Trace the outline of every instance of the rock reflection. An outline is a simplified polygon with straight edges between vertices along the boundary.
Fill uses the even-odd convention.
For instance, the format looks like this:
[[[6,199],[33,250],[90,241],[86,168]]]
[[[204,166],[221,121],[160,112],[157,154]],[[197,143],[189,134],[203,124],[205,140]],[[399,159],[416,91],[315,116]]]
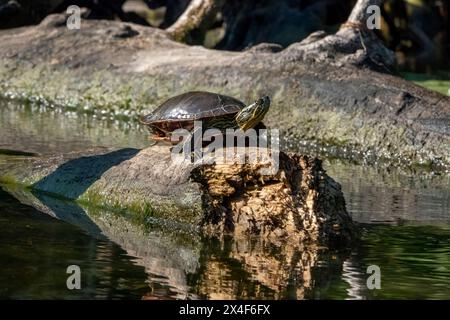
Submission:
[[[0,263],[2,272],[0,276],[0,299],[138,299],[150,289],[145,285],[146,275],[144,268],[133,263],[132,258],[118,245],[106,239],[94,238],[82,230],[68,223],[52,218],[33,207],[21,202],[6,192],[0,186]],[[66,270],[72,263],[81,267],[81,290],[69,290],[66,285],[67,275]]]
[[[22,201],[54,217],[73,223],[95,237],[106,237],[118,244],[131,256],[136,257],[135,263],[144,267],[148,277],[148,284],[151,289],[144,299],[172,298],[177,299],[302,299],[311,298],[314,287],[318,285],[323,286],[332,279],[340,276],[345,254],[332,252],[324,248],[313,246],[308,247],[295,243],[272,243],[252,238],[206,238],[196,233],[176,228],[164,222],[152,223],[148,219],[129,216],[125,213],[114,213],[100,209],[82,207],[75,203],[53,198],[46,195],[8,190]],[[320,270],[315,268],[322,263]],[[80,219],[74,219],[77,215]]]
[[[313,270],[319,259],[321,249],[312,247],[303,247],[293,244],[286,243],[280,246],[249,239],[233,239],[229,238],[222,241],[210,240],[204,243],[202,255],[205,259],[201,269],[193,277],[192,285],[201,297],[212,299],[302,299],[307,298],[314,286]]]

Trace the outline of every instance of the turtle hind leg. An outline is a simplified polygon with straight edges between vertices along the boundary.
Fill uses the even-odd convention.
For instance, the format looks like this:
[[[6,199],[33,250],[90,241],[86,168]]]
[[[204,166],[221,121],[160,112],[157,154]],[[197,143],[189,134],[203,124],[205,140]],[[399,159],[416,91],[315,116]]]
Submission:
[[[171,144],[167,137],[163,137],[155,135],[150,135],[148,138],[148,139],[151,143],[149,147],[151,147],[157,145],[166,146],[170,146]]]

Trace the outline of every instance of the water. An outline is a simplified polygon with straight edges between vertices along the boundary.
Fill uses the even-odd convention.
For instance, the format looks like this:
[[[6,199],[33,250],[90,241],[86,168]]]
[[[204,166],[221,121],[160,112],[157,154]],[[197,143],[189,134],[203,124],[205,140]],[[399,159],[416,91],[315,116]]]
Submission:
[[[324,165],[330,175],[342,184],[349,211],[355,220],[362,223],[362,239],[355,247],[343,252],[332,252],[319,248],[300,248],[291,243],[277,247],[252,238],[239,239],[227,238],[220,240],[165,229],[148,221],[139,221],[133,216],[84,207],[78,204],[9,186],[3,186],[0,190],[0,298],[25,299],[59,298],[64,299],[90,298],[95,299],[177,299],[181,298],[276,299],[450,299],[450,177],[428,173],[404,171],[399,169],[366,167],[334,160],[326,160]],[[74,114],[63,114],[54,110],[39,112],[31,107],[0,103],[0,149],[12,149],[42,154],[80,150],[93,146],[143,147],[149,144],[144,130],[133,124]],[[82,290],[68,290],[66,284],[68,265],[79,265],[82,271]],[[369,290],[366,285],[368,276],[366,272],[368,265],[378,265],[381,271],[381,290]],[[0,155],[0,161],[20,161],[24,156]]]
[[[22,204],[4,190],[0,190],[0,263],[1,267],[0,280],[0,297],[15,299],[90,298],[97,299],[120,298],[139,298],[150,291],[146,283],[145,269],[135,264],[135,258],[130,256],[118,245],[107,239],[92,237],[73,225],[53,218],[31,207]],[[86,287],[82,290],[68,290],[66,284],[67,275],[66,270],[69,265],[79,265],[82,269],[82,282]]]

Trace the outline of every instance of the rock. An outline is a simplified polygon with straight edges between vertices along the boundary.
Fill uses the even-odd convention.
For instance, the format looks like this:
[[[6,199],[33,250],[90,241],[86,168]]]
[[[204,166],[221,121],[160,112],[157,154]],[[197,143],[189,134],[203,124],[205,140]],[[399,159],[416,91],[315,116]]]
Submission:
[[[326,175],[319,160],[305,156],[280,153],[278,170],[275,166],[276,159],[262,157],[260,162],[241,164],[234,162],[223,163],[195,164],[190,161],[173,158],[168,146],[155,146],[144,150],[130,149],[107,149],[103,148],[46,157],[32,158],[24,161],[2,164],[0,168],[0,182],[30,187],[33,191],[73,200],[86,205],[127,211],[157,219],[175,226],[202,230],[204,234],[245,236],[256,235],[274,243],[288,239],[301,243],[341,246],[348,244],[356,236],[355,227],[345,208],[345,202],[339,185]],[[276,168],[272,173],[261,170]],[[248,152],[261,152],[257,148]]]
[[[283,48],[281,45],[272,43],[262,43],[257,45],[256,45],[249,48],[244,51],[249,52],[257,53],[259,52],[262,53],[274,53],[279,52],[283,50]]]

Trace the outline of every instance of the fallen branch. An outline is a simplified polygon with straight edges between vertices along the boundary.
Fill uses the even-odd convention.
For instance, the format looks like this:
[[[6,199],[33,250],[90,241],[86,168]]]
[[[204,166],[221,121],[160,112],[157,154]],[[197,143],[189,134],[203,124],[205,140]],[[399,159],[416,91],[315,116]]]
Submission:
[[[223,4],[224,0],[192,0],[191,2],[183,14],[179,17],[175,23],[165,30],[173,37],[174,40],[182,42],[189,42],[188,39],[191,32],[195,30],[205,33],[208,25]]]

